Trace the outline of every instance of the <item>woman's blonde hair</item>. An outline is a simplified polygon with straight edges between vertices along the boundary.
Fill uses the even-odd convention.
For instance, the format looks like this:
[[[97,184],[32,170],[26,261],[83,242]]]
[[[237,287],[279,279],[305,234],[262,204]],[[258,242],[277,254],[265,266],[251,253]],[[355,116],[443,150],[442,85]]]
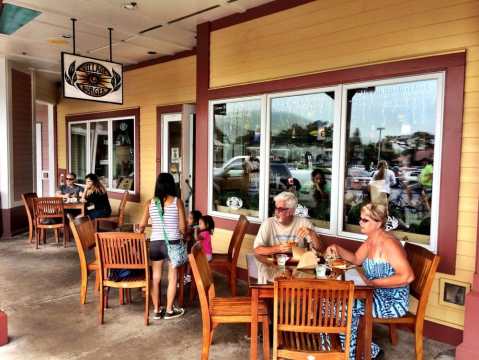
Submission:
[[[381,223],[383,227],[384,227],[387,221],[388,215],[388,210],[386,206],[381,204],[368,203],[368,204],[363,206],[361,210],[362,211],[363,211],[373,220]]]

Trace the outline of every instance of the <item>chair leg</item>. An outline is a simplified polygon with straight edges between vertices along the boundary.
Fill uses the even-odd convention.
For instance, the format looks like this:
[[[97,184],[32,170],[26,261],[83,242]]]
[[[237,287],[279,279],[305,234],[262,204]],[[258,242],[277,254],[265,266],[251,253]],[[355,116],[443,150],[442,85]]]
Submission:
[[[269,334],[269,319],[266,315],[266,317],[264,317],[262,322],[263,338],[263,359],[269,359],[270,357],[270,353]]]
[[[210,334],[210,346],[212,343],[213,339],[215,330],[218,326],[220,324],[216,323],[213,323],[212,326]]]
[[[144,321],[146,326],[150,325],[149,324],[149,298],[150,300],[149,291],[149,287],[148,284],[145,288],[145,308]]]
[[[194,299],[197,293],[195,279],[194,281],[193,274],[191,274],[192,277],[190,285],[189,302],[189,306],[192,306]]]
[[[210,324],[207,324],[203,323],[203,328],[202,345],[201,360],[208,360],[209,356],[209,352],[211,337]]]
[[[86,271],[82,271],[81,274],[81,281],[80,298],[80,302],[81,304],[85,304],[86,302],[87,291],[88,285],[88,275]]]
[[[415,346],[416,360],[422,360],[424,359],[423,348],[423,330],[422,326],[416,326],[415,329]]]
[[[33,239],[33,226],[29,221],[29,239],[28,237],[29,243],[32,243]]]
[[[105,298],[104,290],[103,286],[100,286],[100,290],[99,309],[99,323],[100,325],[103,324],[104,318],[104,311],[105,301],[104,296]]]
[[[54,232],[55,238],[57,246],[59,246],[59,235],[57,227],[56,229],[55,227]]]
[[[95,271],[95,286],[94,293],[97,294],[98,294],[100,285],[100,277],[98,271]]]
[[[67,246],[68,236],[68,230],[66,226],[64,226],[63,231],[63,236],[64,248],[68,247]]]
[[[40,234],[38,229],[36,229],[35,239],[36,249],[38,249],[39,248]]]
[[[123,288],[119,288],[119,305],[124,305],[125,301],[124,303],[124,290]]]
[[[398,337],[396,329],[396,325],[394,324],[389,324],[389,333],[390,341],[393,346],[396,346],[398,342]]]

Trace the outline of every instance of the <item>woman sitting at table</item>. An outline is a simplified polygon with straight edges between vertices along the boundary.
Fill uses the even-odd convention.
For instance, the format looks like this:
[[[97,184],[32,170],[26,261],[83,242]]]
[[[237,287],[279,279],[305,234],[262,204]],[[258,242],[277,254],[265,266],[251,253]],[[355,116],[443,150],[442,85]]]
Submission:
[[[385,224],[387,220],[387,208],[383,205],[369,203],[362,207],[360,221],[361,233],[368,235],[366,240],[355,253],[353,253],[335,244],[328,247],[326,253],[332,255],[336,255],[356,265],[362,265],[365,281],[367,285],[375,287],[373,295],[373,317],[380,318],[392,318],[405,316],[408,310],[409,302],[409,285],[414,279],[414,275],[403,248],[399,240],[392,234],[385,231]],[[353,311],[350,350],[350,359],[355,359],[357,333],[359,317],[364,314],[363,302],[357,302]],[[383,351],[374,342],[371,349],[373,359],[379,359],[383,357]]]
[[[89,174],[85,176],[86,182],[85,189],[82,196],[81,201],[82,202],[86,203],[86,213],[92,220],[98,218],[103,217],[107,217],[111,215],[111,207],[108,199],[107,190],[99,180],[98,176],[94,174]]]

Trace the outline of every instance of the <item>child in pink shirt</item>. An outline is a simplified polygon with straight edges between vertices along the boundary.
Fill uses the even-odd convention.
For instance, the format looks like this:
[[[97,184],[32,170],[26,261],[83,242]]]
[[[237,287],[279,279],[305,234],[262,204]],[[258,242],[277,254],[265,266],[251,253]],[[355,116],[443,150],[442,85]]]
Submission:
[[[212,217],[207,215],[200,217],[199,224],[199,229],[198,234],[196,240],[201,243],[203,250],[207,257],[208,261],[212,261],[212,249],[211,236],[214,230],[215,225]]]

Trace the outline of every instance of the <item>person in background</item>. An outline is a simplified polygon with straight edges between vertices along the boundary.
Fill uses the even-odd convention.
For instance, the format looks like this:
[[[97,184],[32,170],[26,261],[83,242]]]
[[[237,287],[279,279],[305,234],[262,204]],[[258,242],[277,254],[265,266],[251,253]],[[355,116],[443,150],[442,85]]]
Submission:
[[[61,196],[65,198],[74,197],[78,198],[82,196],[83,190],[84,189],[80,186],[75,184],[76,176],[76,174],[72,172],[66,174],[66,184],[61,185],[57,191],[56,194],[57,196]]]
[[[354,254],[336,244],[330,245],[326,250],[326,254],[340,257],[357,266],[362,266],[364,275],[363,279],[367,285],[375,288],[373,295],[373,318],[393,318],[406,316],[409,306],[409,285],[414,279],[414,274],[400,241],[391,233],[384,230],[387,219],[387,208],[383,205],[374,204],[370,203],[362,207],[359,224],[363,234],[367,235],[367,239]],[[354,305],[351,329],[350,351],[349,360],[355,359],[358,326],[360,316],[364,315],[364,307],[362,301]],[[377,360],[383,358],[384,354],[377,344],[373,343],[371,349],[372,358]],[[345,337],[340,334],[342,343]]]
[[[189,214],[187,219],[187,223],[186,230],[184,237],[187,247],[187,252],[190,253],[192,247],[195,241],[195,233],[198,229],[200,218],[202,217],[202,213],[197,210],[192,210]],[[184,284],[187,284],[191,282],[191,269],[188,263],[186,272],[184,276]]]
[[[186,231],[186,219],[183,201],[177,197],[176,185],[173,176],[168,173],[160,173],[157,178],[155,187],[154,198],[147,202],[145,206],[142,218],[140,222],[139,231],[143,233],[149,219],[151,219],[152,229],[150,239],[150,246],[149,250],[153,273],[152,286],[152,290],[151,294],[154,307],[153,319],[159,319],[163,318],[167,320],[182,316],[185,312],[183,308],[178,308],[174,306],[174,302],[176,294],[177,278],[177,268],[174,267],[169,260],[167,240],[170,246],[178,246],[183,241],[182,238]],[[162,274],[162,268],[165,260],[169,261],[168,272],[168,277],[167,300],[166,309],[160,306],[160,289]]]
[[[314,206],[310,210],[309,215],[313,218],[324,220],[329,220],[330,216],[330,194],[331,190],[329,185],[326,180],[323,171],[320,169],[314,169],[311,174],[311,178],[313,183],[313,186],[311,190],[311,196],[314,201]]]
[[[86,183],[84,191],[81,198],[81,202],[86,203],[86,213],[92,220],[98,218],[103,217],[107,217],[111,215],[111,208],[108,197],[107,191],[103,184],[99,180],[98,176],[92,173],[85,176]]]
[[[188,246],[188,253],[192,246],[192,242],[196,239],[194,237],[195,229],[199,227],[199,222],[202,216],[201,212],[197,210],[192,210],[189,214],[187,218],[187,222],[186,231],[184,237],[184,239]]]
[[[196,239],[202,246],[203,249],[209,262],[212,260],[212,247],[211,236],[213,233],[215,226],[213,218],[209,215],[205,215],[200,218],[199,223],[199,229],[197,234]]]
[[[391,192],[391,186],[394,186],[396,183],[396,178],[394,172],[388,168],[388,163],[384,160],[380,160],[377,166],[377,170],[373,174],[372,178],[369,184],[370,185],[375,181],[385,180],[381,185],[380,192],[385,193],[388,198]]]

